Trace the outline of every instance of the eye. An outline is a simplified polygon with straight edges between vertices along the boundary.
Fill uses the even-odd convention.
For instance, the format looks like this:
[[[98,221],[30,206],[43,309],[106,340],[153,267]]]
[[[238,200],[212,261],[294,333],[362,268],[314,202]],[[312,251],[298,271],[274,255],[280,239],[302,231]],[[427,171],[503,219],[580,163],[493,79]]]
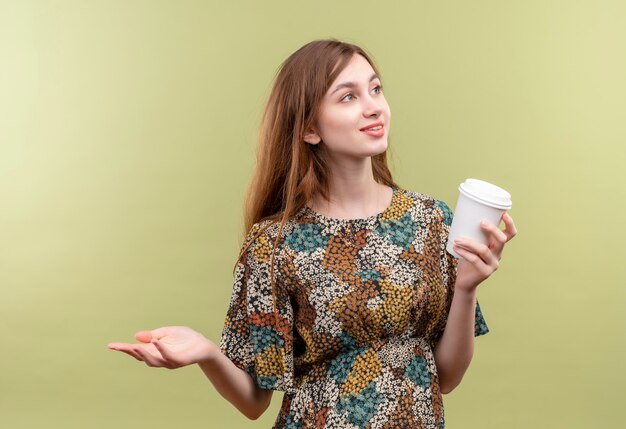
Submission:
[[[377,90],[377,93],[381,93],[383,88],[382,89],[382,85],[378,85],[374,88],[373,89],[373,90]]]
[[[346,100],[347,97],[353,97],[353,95],[349,93],[350,94],[346,94],[341,100],[342,103],[345,99]]]

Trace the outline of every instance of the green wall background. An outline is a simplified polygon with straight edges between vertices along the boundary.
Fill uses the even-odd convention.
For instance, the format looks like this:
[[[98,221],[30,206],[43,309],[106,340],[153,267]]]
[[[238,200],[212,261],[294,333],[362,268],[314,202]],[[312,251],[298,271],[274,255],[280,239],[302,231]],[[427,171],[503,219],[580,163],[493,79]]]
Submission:
[[[277,67],[289,54],[312,39],[334,37],[359,44],[372,53],[381,70],[392,115],[391,141],[394,176],[403,187],[436,196],[455,208],[458,183],[471,176],[501,185],[512,193],[518,236],[507,245],[500,269],[479,287],[479,299],[491,332],[477,339],[474,360],[461,385],[444,398],[448,428],[625,428],[623,410],[626,352],[623,270],[624,245],[626,106],[625,3],[618,1],[451,1],[447,2],[297,1],[0,1],[0,364],[0,414],[5,428],[169,428],[177,424],[187,428],[270,428],[283,395],[276,392],[270,409],[258,421],[248,421],[218,394],[196,366],[173,371],[153,369],[105,347],[109,341],[131,341],[134,332],[166,325],[189,325],[217,343],[232,287],[232,269],[241,241],[243,195],[253,166],[256,128]]]

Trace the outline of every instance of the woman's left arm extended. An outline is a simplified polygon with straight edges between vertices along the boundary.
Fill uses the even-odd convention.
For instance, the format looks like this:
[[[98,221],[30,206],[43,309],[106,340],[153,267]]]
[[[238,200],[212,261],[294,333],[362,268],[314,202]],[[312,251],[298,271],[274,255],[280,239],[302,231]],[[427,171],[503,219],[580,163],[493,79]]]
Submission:
[[[476,298],[476,290],[478,285],[498,269],[504,245],[515,236],[517,232],[512,218],[505,212],[502,217],[506,228],[502,230],[490,223],[480,225],[488,237],[488,244],[484,245],[476,240],[468,238],[456,238],[454,249],[461,257],[458,262],[455,288],[444,333],[435,347],[434,354],[440,385],[441,392],[445,394],[450,393],[461,381],[472,359],[474,348],[474,333]]]

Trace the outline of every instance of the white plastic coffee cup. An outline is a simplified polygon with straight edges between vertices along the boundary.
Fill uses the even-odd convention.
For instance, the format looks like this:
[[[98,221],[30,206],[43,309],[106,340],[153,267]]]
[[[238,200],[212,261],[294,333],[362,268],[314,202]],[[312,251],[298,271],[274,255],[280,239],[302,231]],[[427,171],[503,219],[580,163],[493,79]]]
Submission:
[[[477,179],[469,178],[459,186],[459,194],[450,230],[446,250],[457,258],[461,257],[453,249],[455,239],[462,236],[474,239],[486,245],[488,244],[488,237],[479,226],[482,219],[499,226],[503,214],[512,207],[511,194],[505,190],[493,184]]]

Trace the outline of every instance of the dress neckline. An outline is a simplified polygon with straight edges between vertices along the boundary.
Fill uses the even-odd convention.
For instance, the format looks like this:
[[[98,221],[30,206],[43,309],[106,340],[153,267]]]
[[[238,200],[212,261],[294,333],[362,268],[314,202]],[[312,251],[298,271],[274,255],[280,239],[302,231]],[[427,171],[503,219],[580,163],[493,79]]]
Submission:
[[[397,186],[391,186],[392,190],[392,196],[390,204],[382,211],[376,214],[362,218],[339,218],[326,216],[314,210],[307,205],[303,207],[302,211],[307,214],[320,221],[327,223],[341,224],[354,223],[366,223],[377,220],[394,207],[397,198],[398,190]]]

